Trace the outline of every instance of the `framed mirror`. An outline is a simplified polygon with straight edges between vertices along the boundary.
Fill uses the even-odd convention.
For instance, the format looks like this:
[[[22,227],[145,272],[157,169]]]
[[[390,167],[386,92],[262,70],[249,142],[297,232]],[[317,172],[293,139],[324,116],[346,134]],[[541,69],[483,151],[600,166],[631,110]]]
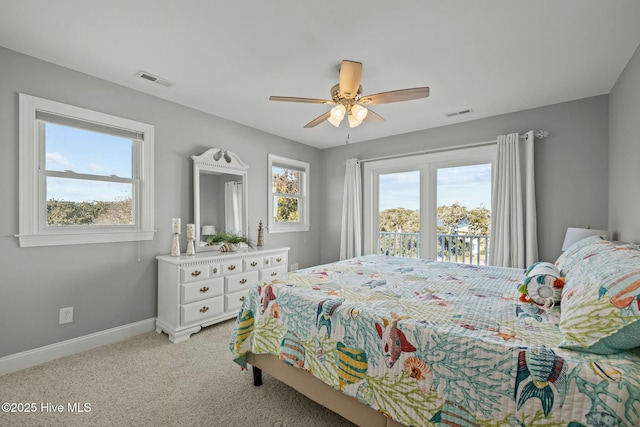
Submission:
[[[194,208],[195,242],[196,252],[203,251],[217,250],[217,246],[207,245],[206,240],[209,235],[224,231],[248,236],[248,218],[247,214],[248,198],[246,185],[248,168],[235,153],[219,148],[211,148],[201,155],[192,157],[194,165]]]

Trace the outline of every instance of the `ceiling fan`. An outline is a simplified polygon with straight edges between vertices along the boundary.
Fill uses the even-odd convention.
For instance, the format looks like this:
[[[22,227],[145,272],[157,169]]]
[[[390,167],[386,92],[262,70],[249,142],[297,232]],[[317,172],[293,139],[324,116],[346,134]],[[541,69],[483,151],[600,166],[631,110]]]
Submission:
[[[349,127],[354,128],[363,122],[378,123],[386,122],[384,118],[366,107],[371,105],[405,101],[429,97],[429,87],[422,87],[390,91],[371,95],[362,96],[361,78],[362,74],[362,63],[346,60],[342,60],[339,72],[339,83],[331,87],[331,100],[307,98],[276,96],[270,96],[270,100],[277,101],[311,103],[330,105],[335,105],[333,108],[305,125],[304,128],[312,128],[326,120],[337,128],[345,117],[348,118]]]

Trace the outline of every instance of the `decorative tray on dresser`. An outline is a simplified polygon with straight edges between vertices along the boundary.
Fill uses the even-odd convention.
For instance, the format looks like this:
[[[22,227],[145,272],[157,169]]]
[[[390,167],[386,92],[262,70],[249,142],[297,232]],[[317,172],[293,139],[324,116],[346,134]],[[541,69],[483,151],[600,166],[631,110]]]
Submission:
[[[156,327],[157,333],[166,332],[171,342],[176,343],[189,339],[190,335],[199,331],[204,327],[236,316],[249,289],[260,280],[287,272],[289,247],[279,247],[277,248],[243,249],[233,252],[222,253],[200,252],[192,256],[182,255],[178,257],[165,255],[157,256],[158,264],[158,301]]]

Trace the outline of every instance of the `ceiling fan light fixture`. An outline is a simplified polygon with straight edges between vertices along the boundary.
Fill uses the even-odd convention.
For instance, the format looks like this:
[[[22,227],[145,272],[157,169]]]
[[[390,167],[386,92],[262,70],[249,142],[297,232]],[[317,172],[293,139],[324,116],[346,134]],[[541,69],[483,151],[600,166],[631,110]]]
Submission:
[[[337,105],[331,109],[331,116],[340,121],[343,119],[346,112],[346,108],[343,104],[339,104]]]
[[[350,128],[354,128],[358,126],[362,123],[362,120],[358,120],[355,115],[350,113],[348,116],[348,120]]]
[[[368,113],[368,109],[358,104],[354,104],[351,109],[351,112],[354,117],[357,121],[362,122],[366,117]]]
[[[327,121],[336,127],[339,127],[340,124],[343,118],[344,117],[338,118],[334,117],[336,116],[330,115],[327,119]]]

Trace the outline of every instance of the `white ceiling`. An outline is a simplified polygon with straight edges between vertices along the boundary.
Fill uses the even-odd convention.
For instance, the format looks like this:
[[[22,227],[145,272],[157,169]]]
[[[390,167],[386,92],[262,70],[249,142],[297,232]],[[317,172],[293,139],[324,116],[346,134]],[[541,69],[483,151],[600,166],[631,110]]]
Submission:
[[[105,0],[101,2],[82,0],[0,0],[0,42],[1,46],[321,149],[344,144],[347,138],[353,143],[608,93],[640,43],[640,1],[636,0],[447,0],[322,0],[223,1],[207,0]],[[429,85],[430,98],[375,106],[374,110],[388,120],[383,124],[365,124],[349,131],[345,120],[339,129],[325,122],[310,130],[302,127],[328,109],[325,105],[276,102],[267,100],[272,95],[330,99],[329,89],[337,82],[339,64],[344,58],[364,63],[362,86],[364,94]],[[173,82],[168,89],[135,76],[141,69]],[[474,113],[446,119],[445,113],[471,108]]]

